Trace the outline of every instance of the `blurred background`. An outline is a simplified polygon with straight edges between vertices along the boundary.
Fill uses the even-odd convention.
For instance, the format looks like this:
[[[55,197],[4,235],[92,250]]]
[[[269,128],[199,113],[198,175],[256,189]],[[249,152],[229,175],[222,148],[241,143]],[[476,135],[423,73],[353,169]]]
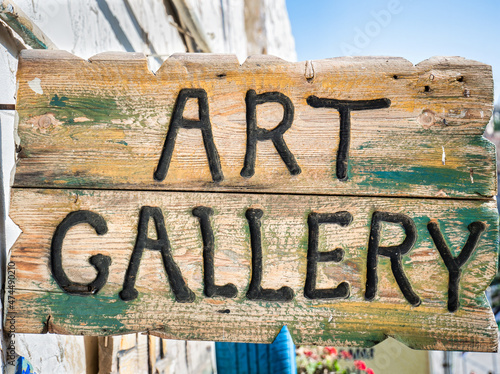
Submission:
[[[500,145],[500,34],[500,0],[466,0],[356,0],[95,0],[17,0],[0,2],[0,95],[1,177],[0,196],[3,217],[0,221],[0,253],[4,256],[20,232],[7,216],[10,176],[14,166],[14,128],[15,80],[18,52],[24,48],[63,49],[83,58],[107,51],[143,52],[148,58],[150,69],[156,71],[164,60],[173,53],[196,52],[235,53],[241,63],[251,54],[271,54],[289,61],[313,60],[347,55],[358,56],[372,55],[401,56],[416,64],[434,55],[461,56],[492,65],[495,82],[495,112],[484,136]],[[22,363],[20,373],[212,373],[216,371],[216,355],[214,342],[191,342],[167,340],[141,334],[103,338],[89,338],[53,335],[16,335],[16,349]],[[298,363],[308,373],[323,372],[331,367],[320,364],[324,357],[332,360],[331,369],[367,374],[371,368],[376,373],[500,373],[500,357],[495,354],[413,351],[391,338],[370,349],[352,349],[344,347],[297,347]],[[489,292],[495,312],[500,312],[500,291],[495,281]],[[248,364],[240,360],[230,361],[237,373],[249,373]],[[230,348],[243,357],[245,348],[235,345]]]

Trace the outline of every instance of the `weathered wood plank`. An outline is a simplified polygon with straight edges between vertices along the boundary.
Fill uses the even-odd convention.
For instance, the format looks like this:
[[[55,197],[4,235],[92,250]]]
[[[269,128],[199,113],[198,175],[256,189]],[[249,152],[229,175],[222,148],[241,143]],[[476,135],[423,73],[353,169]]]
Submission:
[[[7,317],[16,315],[16,332],[37,333],[47,331],[68,334],[113,334],[148,330],[155,334],[172,338],[257,342],[271,342],[283,324],[287,324],[296,343],[372,345],[390,335],[414,348],[488,351],[497,349],[498,329],[483,292],[497,271],[498,215],[495,201],[433,199],[373,198],[224,193],[160,192],[36,189],[13,188],[10,216],[24,231],[13,248],[10,260],[15,264],[15,304]],[[368,249],[376,211],[407,216],[415,225],[417,237],[413,248],[402,256],[402,269],[414,292],[422,303],[418,306],[410,304],[398,285],[392,272],[389,257],[377,256],[378,276],[377,291],[372,301],[366,300],[367,286]],[[161,208],[173,258],[195,298],[192,302],[176,302],[158,252],[144,249],[136,280],[137,298],[125,301],[119,296],[136,241],[140,211],[143,206]],[[108,281],[97,294],[84,296],[63,292],[54,279],[51,270],[50,248],[54,231],[69,212],[89,210],[103,216],[109,231],[99,237],[88,224],[79,224],[70,229],[64,239],[61,265],[72,282],[89,283],[96,277],[96,272],[88,262],[90,255],[102,254],[111,258]],[[350,295],[341,299],[309,298],[304,296],[312,227],[311,213],[333,213],[347,210],[352,216],[352,223],[344,227],[334,224],[320,224],[318,230],[318,250],[324,252],[343,247],[344,255],[342,261],[317,263],[317,288],[332,288],[344,281],[349,283]],[[437,224],[454,257],[460,252],[471,234],[467,227],[473,222],[482,222],[484,229],[463,267],[458,289],[459,303],[457,311],[449,312],[448,272],[428,228],[430,221]],[[238,294],[233,298],[219,296],[207,297],[204,293],[203,241],[199,218],[193,216],[193,208],[199,206],[211,207],[215,213],[210,218],[215,244],[215,284],[234,283]],[[262,287],[276,289],[287,285],[293,292],[293,299],[286,301],[251,299],[247,296],[251,278],[257,271],[252,265],[252,245],[256,243],[247,209],[261,209]],[[400,225],[381,222],[380,246],[400,245],[411,234]],[[151,220],[147,237],[158,239]]]
[[[497,350],[498,330],[483,292],[496,274],[498,259],[498,222],[494,146],[481,136],[492,110],[492,83],[490,66],[459,58],[433,58],[415,66],[400,58],[343,58],[292,64],[272,57],[251,57],[241,67],[232,55],[174,55],[154,75],[148,69],[145,57],[139,54],[104,53],[85,61],[67,53],[27,51],[22,53],[18,73],[18,158],[10,214],[23,232],[13,249],[8,271],[14,270],[15,280],[8,283],[9,318],[16,318],[16,332],[104,335],[143,331],[169,338],[269,342],[286,323],[296,343],[372,345],[390,335],[414,348],[483,351]]]
[[[402,58],[342,58],[300,63],[291,63],[268,57],[252,57],[240,66],[234,56],[210,55],[175,55],[168,59],[154,76],[148,69],[145,58],[137,54],[102,54],[93,57],[90,62],[59,51],[29,51],[22,52],[18,73],[19,151],[14,186],[173,190],[269,192],[312,194],[485,198],[496,195],[495,158],[494,147],[481,136],[492,112],[492,87],[491,68],[487,65],[460,58],[432,58],[415,66]],[[257,141],[255,171],[252,177],[242,177],[247,141],[246,96],[251,89],[258,95],[267,92],[279,92],[289,98],[294,107],[293,121],[283,138],[300,168],[300,174],[292,175],[271,141]],[[154,179],[178,95],[182,89],[202,89],[206,92],[214,144],[220,157],[221,181],[215,182],[209,167],[200,129],[179,128],[170,164],[163,182]],[[347,164],[347,180],[338,180],[339,116],[338,109],[313,107],[306,99],[313,97],[343,100],[390,100],[389,108],[351,111],[351,133]],[[280,103],[256,104],[257,127],[272,129],[283,119],[284,108]],[[197,99],[188,99],[183,117],[199,120]]]

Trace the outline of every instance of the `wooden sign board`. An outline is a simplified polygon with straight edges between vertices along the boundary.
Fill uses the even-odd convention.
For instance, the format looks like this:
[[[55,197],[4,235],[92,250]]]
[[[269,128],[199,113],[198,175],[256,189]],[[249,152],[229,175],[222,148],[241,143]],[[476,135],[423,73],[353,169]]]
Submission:
[[[174,55],[154,74],[149,71],[144,55],[103,53],[86,61],[64,52],[28,50],[21,53],[18,74],[18,159],[13,185],[10,215],[23,231],[11,252],[12,282],[8,284],[8,316],[16,321],[16,332],[104,335],[143,331],[167,338],[270,343],[286,323],[296,343],[370,346],[391,336],[414,348],[478,351],[497,350],[498,329],[484,293],[496,273],[498,253],[498,214],[494,197],[496,193],[495,147],[481,136],[492,113],[492,79],[490,66],[460,58],[433,58],[415,66],[401,58],[343,58],[292,64],[272,57],[252,57],[240,66],[233,55]]]

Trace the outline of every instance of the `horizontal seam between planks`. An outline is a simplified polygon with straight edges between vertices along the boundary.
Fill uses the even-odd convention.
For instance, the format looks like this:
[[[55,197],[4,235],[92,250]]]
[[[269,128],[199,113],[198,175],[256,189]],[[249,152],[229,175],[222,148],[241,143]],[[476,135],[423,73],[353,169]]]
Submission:
[[[488,202],[495,201],[494,196],[489,197],[484,195],[480,195],[476,198],[468,197],[446,197],[424,196],[398,196],[382,194],[373,195],[357,194],[332,194],[310,193],[271,192],[255,191],[234,191],[224,190],[220,191],[208,190],[193,190],[171,189],[166,190],[158,189],[138,189],[116,188],[104,188],[94,187],[90,188],[80,187],[65,187],[43,186],[21,186],[15,185],[10,187],[13,189],[27,189],[50,190],[101,191],[145,192],[164,193],[172,192],[179,193],[197,193],[220,194],[247,195],[270,195],[274,196],[278,195],[295,196],[339,197],[349,197],[372,198],[408,199],[442,200],[477,201]]]

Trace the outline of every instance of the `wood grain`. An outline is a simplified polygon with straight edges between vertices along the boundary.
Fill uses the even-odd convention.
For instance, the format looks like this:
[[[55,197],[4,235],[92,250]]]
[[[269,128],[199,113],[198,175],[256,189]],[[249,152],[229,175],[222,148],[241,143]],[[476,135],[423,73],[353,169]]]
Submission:
[[[308,62],[292,63],[266,56],[251,57],[241,66],[234,56],[194,54],[172,55],[155,74],[148,70],[146,58],[139,54],[104,53],[85,61],[66,52],[26,50],[21,53],[18,72],[18,159],[14,185],[18,187],[40,187],[167,190],[264,192],[304,194],[484,198],[496,195],[495,148],[481,136],[492,113],[493,88],[491,69],[488,65],[456,57],[435,57],[415,65],[401,58],[378,57],[362,58],[339,58]],[[270,140],[258,142],[255,174],[249,179],[239,175],[243,167],[247,134],[245,95],[250,88],[259,93],[278,91],[290,98],[295,108],[293,124],[283,137],[301,169],[300,175],[291,175]],[[168,174],[162,182],[155,181],[153,175],[158,163],[179,91],[185,88],[201,88],[207,92],[214,143],[218,149],[224,179],[214,183],[209,170],[200,129],[179,129]],[[335,173],[339,135],[339,112],[334,108],[312,108],[306,101],[310,95],[341,100],[370,100],[386,98],[392,103],[389,108],[351,112],[351,139],[347,182],[338,180]],[[283,118],[283,107],[276,102],[257,105],[258,127],[273,129]],[[197,119],[197,102],[192,98],[186,105],[185,118]],[[40,80],[41,93],[31,87],[36,79]]]
[[[23,232],[11,251],[11,264],[15,269],[6,321],[15,319],[16,332],[105,335],[147,331],[163,338],[253,342],[271,342],[286,323],[296,343],[370,346],[391,336],[417,349],[496,351],[498,342],[498,329],[484,293],[498,267],[498,224],[495,146],[481,136],[492,113],[493,87],[491,66],[457,57],[435,57],[415,65],[404,59],[387,57],[343,58],[293,63],[267,56],[252,56],[241,66],[234,56],[203,54],[173,55],[153,74],[143,54],[103,53],[84,61],[64,51],[23,51],[19,59],[16,143],[18,152],[10,215]],[[161,208],[174,260],[195,300],[177,301],[158,252],[145,249],[134,284],[139,296],[129,299],[119,297],[137,238],[141,207]],[[374,299],[367,297],[368,269],[374,266],[368,250],[379,213],[406,218],[415,225],[415,245],[401,256],[401,270],[418,300],[412,299],[392,271],[390,258],[376,255],[378,281]],[[272,98],[293,103],[293,120],[282,138],[300,168],[287,166],[277,151],[277,138],[257,141],[254,174],[242,176],[253,115],[247,109],[255,98]],[[85,285],[93,281],[97,273],[88,260],[97,253],[112,258],[106,283],[96,294],[84,296],[65,291],[51,271],[55,262],[50,258],[52,237],[60,222],[72,211],[91,211],[106,220],[108,231],[102,236],[85,223],[70,228],[62,245],[62,267],[71,281]],[[323,253],[340,247],[344,254],[340,262],[317,262],[316,288],[329,289],[347,281],[350,293],[343,299],[305,297],[309,249],[313,245],[310,216],[348,211],[354,219],[346,226],[327,224],[318,225],[318,250]],[[214,276],[216,285],[231,283],[237,288],[236,297],[206,296],[203,253],[204,238],[193,209],[200,206],[213,208]],[[247,294],[258,267],[252,263],[256,231],[246,213],[261,210],[262,289],[289,288],[290,301],[255,299]],[[437,247],[447,246],[455,258],[468,245],[472,223],[484,230],[461,271],[456,312],[448,303],[450,273]],[[377,102],[378,109],[351,110],[346,181],[339,176],[337,163],[346,125],[345,108],[317,108],[310,96],[331,100]],[[180,92],[198,92],[201,96],[187,100],[180,118],[192,121],[179,130],[165,179],[154,177],[169,130],[181,123],[173,120]],[[272,131],[291,111],[278,102],[256,104],[256,127]],[[381,223],[380,247],[398,246],[412,236],[401,224]],[[209,166],[205,146],[213,140],[202,139],[199,121],[208,116],[221,166],[217,179]],[[158,238],[150,219],[147,238]],[[436,245],[436,230],[442,232],[445,244]],[[198,110],[206,92],[208,110]]]
[[[295,343],[373,345],[390,335],[414,348],[489,351],[496,349],[498,337],[497,327],[484,293],[497,270],[498,215],[494,201],[276,195],[264,194],[118,191],[13,188],[12,193],[11,216],[23,232],[12,250],[11,259],[16,265],[15,308],[9,312],[16,317],[16,332],[39,333],[46,331],[68,334],[105,335],[148,330],[160,336],[181,339],[259,342],[271,342],[284,324],[288,325]],[[376,211],[406,214],[415,222],[418,238],[411,252],[403,257],[403,269],[422,302],[418,307],[411,306],[404,298],[391,272],[389,259],[382,256],[378,259],[378,293],[373,301],[365,301],[366,265],[371,216]],[[136,285],[139,295],[137,299],[125,302],[118,297],[136,238],[140,207],[148,205],[162,208],[174,259],[196,298],[192,303],[177,303],[171,291],[158,253],[146,249],[142,258]],[[50,244],[55,228],[68,213],[77,210],[90,210],[103,216],[107,221],[108,233],[100,237],[87,225],[77,225],[70,230],[64,241],[63,267],[73,281],[90,282],[96,274],[87,261],[91,255],[99,253],[112,257],[108,282],[100,292],[91,296],[71,295],[62,291],[53,280],[49,265]],[[307,218],[310,212],[333,213],[341,210],[350,212],[354,218],[350,226],[321,225],[319,251],[327,251],[340,246],[345,252],[343,262],[318,263],[318,288],[334,287],[342,281],[350,282],[351,294],[347,299],[306,299],[303,294],[307,263],[308,235]],[[471,257],[464,266],[459,288],[460,308],[453,313],[447,311],[448,272],[425,226],[432,220],[437,221],[454,255],[458,254],[468,237],[467,225],[474,221],[486,222],[487,227]],[[295,292],[291,302],[248,300],[246,295],[252,270],[248,223],[244,215],[247,208],[262,209],[263,287],[276,288],[286,285]],[[215,278],[217,284],[235,283],[239,294],[233,299],[218,297],[208,298],[203,295],[202,241],[199,223],[191,210],[197,206],[209,206],[215,211],[211,219],[215,240]],[[383,224],[381,245],[397,245],[406,237],[400,225]],[[154,230],[150,227],[149,236],[154,237]]]

